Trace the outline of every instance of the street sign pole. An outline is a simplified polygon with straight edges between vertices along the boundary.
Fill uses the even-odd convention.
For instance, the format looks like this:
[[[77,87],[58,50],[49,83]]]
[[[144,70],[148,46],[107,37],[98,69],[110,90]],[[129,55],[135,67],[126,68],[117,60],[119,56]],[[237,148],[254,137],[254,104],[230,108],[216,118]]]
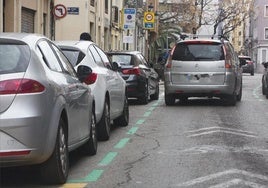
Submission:
[[[129,50],[129,43],[134,43],[135,46],[135,42],[134,41],[136,37],[136,9],[134,8],[125,8],[124,11],[124,22],[123,27],[127,32],[126,36],[126,40],[122,42],[126,43],[126,50]],[[132,31],[131,34],[133,35],[130,35],[130,31]],[[131,40],[130,38],[131,36]]]

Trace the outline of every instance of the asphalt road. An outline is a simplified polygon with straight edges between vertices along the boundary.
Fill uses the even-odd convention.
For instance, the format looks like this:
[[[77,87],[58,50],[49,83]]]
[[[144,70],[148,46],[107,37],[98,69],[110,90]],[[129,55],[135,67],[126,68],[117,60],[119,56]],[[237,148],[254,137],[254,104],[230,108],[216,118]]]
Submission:
[[[99,142],[98,155],[90,157],[83,157],[76,152],[71,153],[71,167],[68,182],[61,186],[45,186],[40,183],[37,172],[30,168],[16,168],[1,171],[1,188],[8,187],[23,187],[28,188],[37,187],[90,188],[196,188],[264,188],[268,186],[268,100],[261,93],[261,74],[256,73],[253,77],[248,74],[243,74],[243,92],[242,101],[235,106],[227,106],[218,99],[210,99],[192,98],[186,103],[182,104],[178,102],[175,106],[166,106],[163,99],[163,85],[161,85],[161,95],[159,101],[152,101],[146,105],[139,105],[134,100],[130,100],[130,124],[126,127],[113,127],[110,140],[105,142]]]

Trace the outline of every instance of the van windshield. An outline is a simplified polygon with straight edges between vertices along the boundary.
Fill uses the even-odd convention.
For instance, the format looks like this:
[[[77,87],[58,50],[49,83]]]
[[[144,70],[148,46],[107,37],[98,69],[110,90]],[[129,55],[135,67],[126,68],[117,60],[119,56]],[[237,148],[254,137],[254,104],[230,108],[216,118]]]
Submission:
[[[215,61],[224,60],[224,54],[222,46],[220,43],[188,43],[190,44],[184,43],[178,43],[176,46],[172,56],[172,60],[185,61]]]

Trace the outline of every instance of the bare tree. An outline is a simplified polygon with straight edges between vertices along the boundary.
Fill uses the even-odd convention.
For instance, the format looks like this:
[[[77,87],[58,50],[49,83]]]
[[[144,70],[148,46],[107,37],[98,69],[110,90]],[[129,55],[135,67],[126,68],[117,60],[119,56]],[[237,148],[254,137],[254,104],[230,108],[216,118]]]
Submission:
[[[219,5],[219,12],[216,17],[214,24],[214,34],[216,34],[217,30],[218,27],[221,26],[221,35],[226,36],[228,36],[231,31],[232,31],[242,24],[243,21],[244,23],[246,19],[249,18],[250,14],[253,10],[251,6],[251,0],[244,0],[240,1],[232,0],[222,0],[220,4]]]

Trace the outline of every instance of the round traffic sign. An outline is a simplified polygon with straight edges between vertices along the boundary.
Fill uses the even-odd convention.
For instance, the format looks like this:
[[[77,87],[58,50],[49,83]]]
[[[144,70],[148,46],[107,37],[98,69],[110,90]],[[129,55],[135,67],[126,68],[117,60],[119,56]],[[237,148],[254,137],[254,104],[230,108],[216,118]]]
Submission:
[[[153,13],[149,12],[147,12],[145,16],[145,20],[148,22],[152,21],[154,17]]]
[[[58,18],[62,18],[66,16],[67,12],[67,10],[65,6],[61,4],[57,4],[57,6],[56,4],[53,10],[54,16]]]

